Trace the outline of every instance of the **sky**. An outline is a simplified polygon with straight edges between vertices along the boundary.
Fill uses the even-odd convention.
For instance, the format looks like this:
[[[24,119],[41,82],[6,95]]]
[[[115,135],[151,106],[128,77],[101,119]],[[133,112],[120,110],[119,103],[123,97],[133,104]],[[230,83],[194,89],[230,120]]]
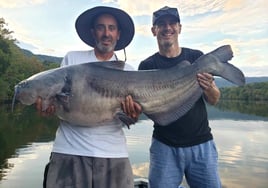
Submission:
[[[182,31],[179,37],[179,46],[202,50],[206,54],[207,53],[223,45],[230,44],[234,52],[234,58],[229,62],[236,66],[244,72],[245,76],[268,76],[268,16],[267,12],[268,0],[204,0],[200,1],[192,0],[156,0],[152,1],[114,0],[105,0],[101,1],[93,0],[11,0],[0,0],[0,17],[4,18],[8,29],[14,32],[12,35],[17,40],[20,47],[31,51],[35,54],[39,54],[62,57],[69,51],[78,50],[88,50],[92,48],[83,43],[78,36],[75,30],[74,24],[76,19],[82,12],[95,6],[109,6],[122,9],[128,13],[133,19],[135,26],[135,35],[131,43],[126,48],[127,58],[127,62],[137,69],[140,62],[158,50],[156,38],[151,34],[152,18],[152,13],[162,7],[167,6],[178,8],[181,19]],[[117,52],[119,58],[124,59],[123,50]]]

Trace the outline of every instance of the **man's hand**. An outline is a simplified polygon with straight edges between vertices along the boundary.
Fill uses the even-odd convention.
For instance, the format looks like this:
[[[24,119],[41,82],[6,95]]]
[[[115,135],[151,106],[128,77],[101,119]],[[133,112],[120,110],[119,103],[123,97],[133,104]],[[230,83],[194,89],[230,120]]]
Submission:
[[[205,90],[207,90],[213,87],[214,81],[214,79],[212,75],[208,73],[200,73],[198,74],[197,75],[197,79],[201,87]]]
[[[134,101],[133,100],[133,99],[129,94],[124,101],[121,102],[122,106],[123,112],[127,114],[130,117],[136,121],[138,121],[139,115],[140,115],[142,111],[142,107],[137,103]]]
[[[220,95],[220,91],[216,85],[214,79],[212,75],[208,73],[201,73],[197,74],[197,79],[200,85],[204,92],[204,96],[206,100],[209,104],[214,105],[219,101]]]
[[[50,105],[44,112],[42,109],[42,101],[41,97],[37,97],[39,98],[37,99],[35,105],[39,115],[46,117],[47,116],[53,115],[55,112],[55,107],[54,105]]]

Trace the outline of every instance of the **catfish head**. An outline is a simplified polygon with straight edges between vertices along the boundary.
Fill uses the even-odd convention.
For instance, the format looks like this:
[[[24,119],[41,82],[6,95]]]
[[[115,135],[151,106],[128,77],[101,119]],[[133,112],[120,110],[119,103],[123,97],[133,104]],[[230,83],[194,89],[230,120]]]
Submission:
[[[22,81],[15,86],[15,91],[12,103],[12,110],[13,112],[14,105],[16,100],[20,102],[25,105],[31,105],[35,103],[38,97],[42,97],[42,110],[46,110],[55,98],[57,94],[61,92],[63,87],[64,87],[65,81],[64,83],[64,78],[60,75],[53,74],[53,70],[48,70],[50,71],[45,71],[32,76],[31,77],[27,79]]]

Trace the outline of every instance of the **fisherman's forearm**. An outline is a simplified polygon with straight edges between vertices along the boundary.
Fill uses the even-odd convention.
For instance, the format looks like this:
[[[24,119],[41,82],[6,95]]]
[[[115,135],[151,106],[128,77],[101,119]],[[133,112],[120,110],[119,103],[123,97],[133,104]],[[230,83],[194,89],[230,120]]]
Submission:
[[[207,102],[212,105],[216,105],[218,102],[220,98],[220,91],[218,87],[216,85],[214,81],[213,81],[210,88],[205,89],[204,91],[204,95]]]

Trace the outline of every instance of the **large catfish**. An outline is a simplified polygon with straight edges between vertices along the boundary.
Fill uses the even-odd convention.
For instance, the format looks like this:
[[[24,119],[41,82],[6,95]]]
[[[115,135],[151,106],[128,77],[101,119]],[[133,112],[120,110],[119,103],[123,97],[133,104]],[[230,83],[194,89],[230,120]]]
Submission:
[[[56,114],[60,119],[77,125],[86,126],[96,126],[103,125],[109,121],[120,120],[127,124],[132,124],[131,119],[124,114],[121,109],[121,102],[127,95],[131,95],[135,101],[139,103],[142,107],[144,114],[157,123],[164,126],[174,121],[184,115],[187,111],[191,109],[195,102],[202,96],[203,92],[196,78],[197,73],[207,72],[215,76],[220,76],[233,83],[239,85],[245,85],[245,78],[242,72],[237,68],[227,62],[233,57],[233,53],[229,45],[225,45],[211,52],[200,57],[192,64],[186,61],[178,63],[176,66],[166,69],[142,71],[127,71],[111,68],[112,62],[100,62],[79,64],[53,69],[36,74],[16,85],[14,98],[26,105],[34,104],[39,96],[43,99],[43,103],[44,111],[52,102],[56,107]]]

